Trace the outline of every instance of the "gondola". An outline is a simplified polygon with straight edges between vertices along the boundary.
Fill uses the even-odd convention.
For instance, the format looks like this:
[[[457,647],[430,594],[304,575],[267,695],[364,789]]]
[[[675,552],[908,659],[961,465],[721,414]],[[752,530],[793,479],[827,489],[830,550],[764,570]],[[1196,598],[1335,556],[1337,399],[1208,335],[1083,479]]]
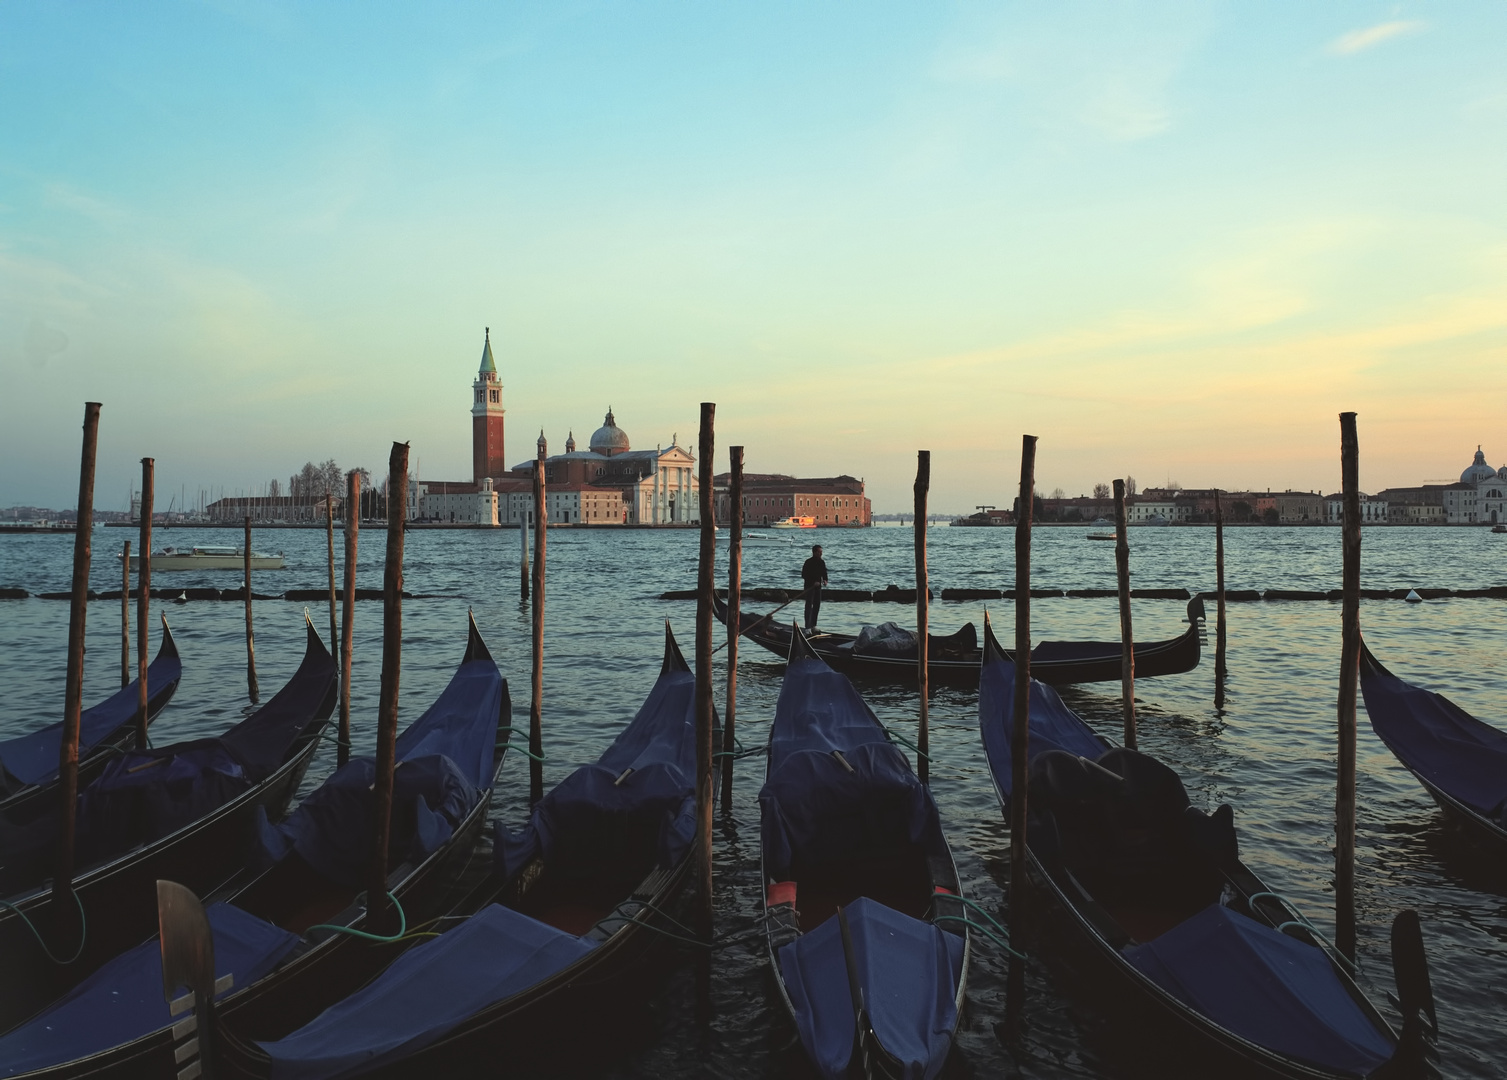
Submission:
[[[367,930],[364,880],[372,856],[373,758],[362,756],[339,768],[279,826],[264,826],[246,870],[206,899],[219,975],[231,983],[217,1001],[220,1023],[267,1037],[284,1034],[370,979],[409,942],[371,944],[334,928]],[[465,654],[449,685],[433,705],[397,739],[393,827],[387,887],[411,928],[440,913],[438,905],[472,855],[509,742],[511,707],[507,686],[472,620]],[[155,935],[112,960],[54,1005],[0,1038],[0,1075],[30,1077],[176,1075],[174,1020],[163,998],[161,948]]]
[[[200,739],[147,750],[135,749],[114,757],[78,799],[74,891],[78,912],[57,910],[51,884],[44,880],[5,897],[0,912],[0,1026],[6,1030],[51,1003],[104,963],[149,935],[156,923],[155,880],[177,880],[200,894],[213,890],[239,871],[259,820],[280,819],[302,780],[336,700],[336,666],[306,615],[307,646],[301,664],[287,684],[263,706],[218,738]],[[36,869],[39,856],[32,848],[30,869]]]
[[[916,675],[916,646],[913,632],[902,631],[888,635],[824,633],[808,639],[808,648],[834,669],[849,675],[900,683],[914,682]],[[1117,641],[1042,641],[1032,651],[1032,670],[1042,681],[1054,685],[1117,680],[1121,679],[1121,644]],[[1134,661],[1136,678],[1184,673],[1198,666],[1201,650],[1200,620],[1205,617],[1202,599],[1195,597],[1187,605],[1188,628],[1176,638],[1134,645]],[[930,636],[928,648],[928,678],[934,683],[977,687],[982,654],[974,625],[969,622],[951,636]],[[789,655],[792,644],[791,628],[744,611],[740,616],[744,636],[783,658]],[[714,611],[725,626],[730,618],[725,599],[714,595]]]
[[[673,912],[694,863],[695,801],[695,682],[667,626],[661,673],[640,711],[596,763],[575,770],[537,804],[527,826],[516,835],[497,825],[495,874],[462,907],[476,912],[397,958],[381,975],[284,1039],[260,1042],[248,1038],[233,1016],[215,1026],[221,1076],[297,1075],[303,1077],[462,1075],[475,1072],[480,1061],[516,1060],[531,1047],[557,1049],[540,1032],[562,1026],[570,1037],[581,1037],[580,1019],[631,978],[642,988],[644,960],[676,933]]]
[[[1075,945],[1073,969],[1121,1008],[1133,1008],[1144,1030],[1180,1062],[1197,1062],[1208,1074],[1334,1080],[1359,1077],[1393,1080],[1434,1075],[1428,1061],[1437,1026],[1416,912],[1403,911],[1393,923],[1392,946],[1404,1024],[1400,1038],[1356,984],[1343,958],[1240,860],[1232,810],[1225,804],[1209,815],[1191,806],[1178,774],[1149,755],[1112,745],[1095,734],[1050,688],[1033,680],[1030,688],[1028,862],[1029,885]],[[987,620],[978,717],[986,756],[1005,817],[1009,820],[1015,667],[994,639]]]
[[[762,862],[768,955],[780,997],[811,1060],[824,1077],[935,1077],[945,1064],[961,1015],[970,949],[958,876],[933,798],[850,681],[825,663],[793,625],[790,652],[768,744],[766,781],[760,793]]]
[[[1413,774],[1448,816],[1500,855],[1507,855],[1507,733],[1476,719],[1442,696],[1404,682],[1383,666],[1363,643],[1360,666],[1361,689],[1372,728],[1402,764]]]
[[[35,819],[46,810],[57,779],[62,726],[61,721],[22,736],[0,742],[0,813],[13,827]],[[80,788],[93,780],[111,756],[134,743],[139,702],[139,678],[101,702],[82,712],[80,719],[78,781]],[[147,718],[149,724],[170,701],[181,679],[182,663],[167,621],[162,615],[162,637],[158,652],[147,668],[148,699]]]

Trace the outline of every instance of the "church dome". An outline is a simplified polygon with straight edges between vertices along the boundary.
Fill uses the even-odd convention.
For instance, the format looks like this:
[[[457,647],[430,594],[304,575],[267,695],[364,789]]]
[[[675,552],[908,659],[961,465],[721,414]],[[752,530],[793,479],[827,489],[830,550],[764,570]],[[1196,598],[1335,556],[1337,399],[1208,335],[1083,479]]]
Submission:
[[[1472,465],[1462,472],[1460,482],[1470,484],[1474,484],[1497,478],[1497,471],[1487,464],[1484,453],[1478,446]]]
[[[591,437],[589,445],[591,451],[606,456],[611,456],[631,449],[628,434],[616,426],[613,411],[609,408],[606,414],[604,426],[596,430]]]

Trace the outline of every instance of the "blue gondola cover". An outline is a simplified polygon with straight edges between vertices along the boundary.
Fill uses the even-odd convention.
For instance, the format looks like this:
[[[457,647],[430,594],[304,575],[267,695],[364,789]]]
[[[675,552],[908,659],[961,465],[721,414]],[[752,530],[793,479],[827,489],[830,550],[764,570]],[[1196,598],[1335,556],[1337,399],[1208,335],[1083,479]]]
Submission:
[[[1507,828],[1507,734],[1476,719],[1442,696],[1407,683],[1393,675],[1363,666],[1361,684],[1367,712],[1374,730],[1405,765],[1433,786]]]
[[[962,974],[964,939],[862,896],[846,908],[857,970],[872,1028],[882,1046],[904,1065],[904,1077],[917,1079],[938,1074],[948,1054],[957,1017],[954,996]],[[838,919],[833,918],[781,949],[777,958],[794,1010],[802,1042],[821,1072],[829,1080],[846,1079],[855,1040],[854,1013]]]
[[[981,671],[979,702],[982,736],[990,769],[1002,794],[1009,797],[1012,781],[1012,762],[1011,743],[1016,665],[997,655],[985,661]],[[1107,745],[1062,700],[1053,688],[1033,680],[1030,689],[1028,756],[1032,760],[1046,750],[1063,750],[1093,761],[1106,751]]]
[[[1322,951],[1219,905],[1215,904],[1147,943],[1129,948],[1124,953],[1131,964],[1191,1008],[1251,1042],[1306,1061],[1364,1076],[1389,1059],[1395,1049],[1352,999]]]
[[[160,944],[154,937],[105,964],[51,1008],[0,1038],[0,1075],[10,1076],[85,1058],[166,1027],[178,1019],[171,1016],[163,994]],[[299,940],[297,936],[227,904],[213,904],[206,910],[214,938],[216,976],[232,975],[234,989],[252,983],[272,968]]]
[[[21,736],[0,742],[0,794],[27,785],[50,781],[57,773],[63,724],[59,722]],[[81,760],[104,738],[135,715],[139,704],[139,680],[132,680],[128,685],[103,701],[82,712],[80,719],[79,756]],[[166,655],[159,654],[148,667],[148,693],[150,700],[181,678],[182,664],[178,655],[174,652]],[[5,777],[17,782],[8,785]]]

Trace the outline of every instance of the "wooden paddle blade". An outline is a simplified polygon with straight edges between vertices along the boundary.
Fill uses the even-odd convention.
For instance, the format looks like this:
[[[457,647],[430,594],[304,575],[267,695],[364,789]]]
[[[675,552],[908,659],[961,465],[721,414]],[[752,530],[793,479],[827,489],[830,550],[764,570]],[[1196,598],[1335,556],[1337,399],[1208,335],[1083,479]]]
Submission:
[[[1421,922],[1415,909],[1404,909],[1394,918],[1391,935],[1393,966],[1404,1022],[1413,1017],[1427,1018],[1427,1034],[1431,1040],[1437,1038],[1438,1028],[1428,963],[1421,934]]]
[[[211,928],[202,904],[192,891],[174,881],[158,880],[157,886],[164,997],[171,1005],[181,988],[192,990],[205,1002],[213,999],[215,987],[214,948]]]

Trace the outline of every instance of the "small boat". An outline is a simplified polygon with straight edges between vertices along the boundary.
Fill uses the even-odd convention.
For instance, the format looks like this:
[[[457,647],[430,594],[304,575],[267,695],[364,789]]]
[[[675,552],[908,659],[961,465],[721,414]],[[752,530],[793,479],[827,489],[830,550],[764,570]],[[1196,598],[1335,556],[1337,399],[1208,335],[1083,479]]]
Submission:
[[[1507,533],[1507,524],[1497,524],[1492,527],[1491,532],[1500,534],[1503,533]]]
[[[811,516],[791,516],[776,520],[768,527],[778,529],[808,529],[816,527],[816,518]]]
[[[1191,806],[1179,775],[1152,756],[1112,745],[1093,732],[1051,688],[1031,680],[1029,721],[1028,884],[1045,910],[1077,944],[1072,969],[1157,1040],[1174,1039],[1180,1065],[1201,1067],[1197,1075],[1230,1075],[1331,1080],[1430,1076],[1427,1058],[1437,1027],[1417,914],[1404,910],[1393,923],[1392,950],[1404,1025],[1399,1037],[1357,985],[1347,962],[1287,900],[1276,894],[1240,860],[1232,810],[1227,804],[1208,814]],[[1013,783],[1011,742],[1016,672],[986,623],[978,718],[988,764],[1007,822]]]
[[[800,629],[792,625],[791,650],[769,737],[766,781],[760,793],[762,861],[769,960],[782,1003],[793,1020],[807,1054],[827,1080],[851,1077],[934,1078],[946,1063],[961,1015],[971,946],[959,880],[933,797],[850,681],[827,665],[810,647]]]
[[[245,870],[205,899],[218,976],[230,985],[217,996],[216,1021],[243,1033],[284,1034],[378,973],[407,943],[368,944],[346,931],[366,931],[365,881],[372,855],[374,759],[361,756],[336,771],[279,826],[263,826]],[[484,825],[490,798],[508,747],[511,707],[507,688],[475,625],[469,620],[467,649],[446,691],[396,740],[396,771],[388,891],[411,927],[441,913],[438,903],[463,869]],[[161,947],[155,935],[111,960],[53,1006],[0,1037],[0,1061],[6,1076],[176,1076],[174,1017],[162,996]]]
[[[1087,540],[1102,541],[1115,541],[1119,538],[1116,533],[1091,533],[1086,535]]]
[[[243,867],[246,843],[256,834],[259,819],[280,819],[312,759],[336,700],[336,665],[305,614],[308,645],[298,670],[275,696],[221,736],[114,755],[78,799],[73,891],[88,930],[80,944],[52,932],[45,947],[31,928],[69,926],[70,918],[53,907],[56,897],[49,881],[58,822],[54,811],[15,834],[0,836],[0,897],[0,957],[0,1030],[6,1030],[50,1003],[110,959],[149,935],[157,921],[155,881],[167,877],[201,893],[225,881]],[[77,947],[73,963],[57,964],[48,954],[63,955]]]
[[[56,785],[62,729],[61,721],[20,737],[0,741],[0,818],[14,827],[52,809],[47,804]],[[81,713],[78,756],[79,761],[78,786],[85,787],[112,756],[134,743],[139,702],[139,680],[132,680],[126,687]],[[162,638],[157,655],[147,667],[148,724],[171,700],[181,678],[182,663],[166,619],[162,615]]]
[[[1360,684],[1372,730],[1430,794],[1446,815],[1501,855],[1507,855],[1507,733],[1475,718],[1441,695],[1404,682],[1384,667],[1363,643],[1360,666]]]
[[[245,549],[231,546],[195,546],[185,550],[169,547],[153,553],[150,560],[152,570],[173,571],[208,570],[245,570]],[[275,570],[284,568],[284,555],[253,552],[251,556],[251,570]],[[140,560],[139,554],[131,554],[130,567],[138,568]],[[116,559],[124,558],[123,553],[117,552]]]
[[[914,633],[895,627],[888,633],[824,633],[807,644],[828,665],[847,674],[900,683],[915,682],[916,648]],[[1121,678],[1121,644],[1117,641],[1043,641],[1032,650],[1032,668],[1042,681],[1057,685],[1086,682],[1117,681]],[[1204,618],[1203,600],[1193,597],[1187,605],[1188,629],[1176,638],[1134,645],[1135,674],[1139,678],[1184,673],[1197,667],[1201,653],[1200,620]],[[928,672],[930,680],[968,687],[977,685],[982,655],[974,625],[969,622],[951,636],[930,636],[928,648]],[[784,658],[793,644],[789,626],[745,612],[741,614],[742,635]],[[714,594],[714,612],[725,626],[730,617],[725,599]]]
[[[380,975],[283,1039],[252,1041],[232,1017],[216,1025],[222,1076],[296,1075],[306,1079],[368,1075],[403,1077],[471,1075],[483,1061],[515,1060],[537,1042],[555,1062],[560,1048],[540,1039],[541,1028],[564,1027],[570,1037],[582,1037],[578,1022],[622,993],[624,980],[642,985],[644,961],[676,932],[663,924],[691,874],[695,826],[695,681],[667,625],[661,672],[643,707],[596,762],[574,771],[539,801],[527,826],[514,836],[498,823],[495,874],[481,886],[471,915],[400,956]]]

